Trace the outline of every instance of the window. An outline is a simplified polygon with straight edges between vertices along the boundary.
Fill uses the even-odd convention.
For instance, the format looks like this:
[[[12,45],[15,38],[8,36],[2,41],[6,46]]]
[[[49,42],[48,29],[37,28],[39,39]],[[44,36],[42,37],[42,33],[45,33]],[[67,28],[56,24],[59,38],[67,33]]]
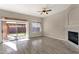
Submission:
[[[32,32],[41,32],[41,23],[39,22],[32,22]]]

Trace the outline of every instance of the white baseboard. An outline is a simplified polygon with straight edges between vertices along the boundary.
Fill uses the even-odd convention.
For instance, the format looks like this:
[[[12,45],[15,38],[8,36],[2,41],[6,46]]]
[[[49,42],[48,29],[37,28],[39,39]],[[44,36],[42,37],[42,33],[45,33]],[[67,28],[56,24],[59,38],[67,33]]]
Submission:
[[[71,48],[77,51],[78,53],[79,51],[79,45],[77,45],[73,43],[66,39],[57,38],[46,35],[45,36],[47,37],[56,39],[61,40],[63,40],[65,43],[67,45]]]
[[[61,38],[60,38],[47,35],[44,36],[48,37],[60,40],[65,40]]]

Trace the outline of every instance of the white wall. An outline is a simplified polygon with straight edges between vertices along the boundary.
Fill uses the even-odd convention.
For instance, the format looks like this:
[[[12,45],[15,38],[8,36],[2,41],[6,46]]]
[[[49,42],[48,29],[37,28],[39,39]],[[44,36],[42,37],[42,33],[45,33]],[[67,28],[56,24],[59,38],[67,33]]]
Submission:
[[[74,5],[73,9],[70,11],[69,18],[69,25],[74,26],[78,26],[79,24],[79,3],[78,5]]]
[[[67,13],[68,15],[68,11],[67,10],[63,10],[65,11],[62,11],[53,15],[50,16],[44,19],[44,35],[49,37],[63,40],[65,39],[65,30],[66,32],[65,27],[66,23],[65,23],[68,18]]]

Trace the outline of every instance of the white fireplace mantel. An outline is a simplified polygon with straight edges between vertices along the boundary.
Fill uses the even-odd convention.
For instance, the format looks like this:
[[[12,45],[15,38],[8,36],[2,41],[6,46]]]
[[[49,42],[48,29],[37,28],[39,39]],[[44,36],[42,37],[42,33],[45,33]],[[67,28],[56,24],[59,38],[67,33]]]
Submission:
[[[69,25],[67,29],[67,31],[79,32],[79,25],[72,25],[74,26]]]

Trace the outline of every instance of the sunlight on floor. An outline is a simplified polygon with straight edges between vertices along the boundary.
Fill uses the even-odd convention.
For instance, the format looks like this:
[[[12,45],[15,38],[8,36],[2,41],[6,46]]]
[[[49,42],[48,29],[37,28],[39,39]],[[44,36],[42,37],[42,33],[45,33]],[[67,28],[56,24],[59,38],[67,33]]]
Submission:
[[[9,41],[10,42],[6,42],[2,43],[4,44],[16,51],[17,51],[17,48],[16,43],[11,42]],[[31,40],[28,38],[25,39],[21,39],[17,41],[20,41]]]
[[[17,51],[17,47],[15,43],[11,42],[5,42],[2,44],[4,44],[16,51]]]
[[[24,39],[20,39],[17,41],[20,41],[31,40],[28,38]]]

